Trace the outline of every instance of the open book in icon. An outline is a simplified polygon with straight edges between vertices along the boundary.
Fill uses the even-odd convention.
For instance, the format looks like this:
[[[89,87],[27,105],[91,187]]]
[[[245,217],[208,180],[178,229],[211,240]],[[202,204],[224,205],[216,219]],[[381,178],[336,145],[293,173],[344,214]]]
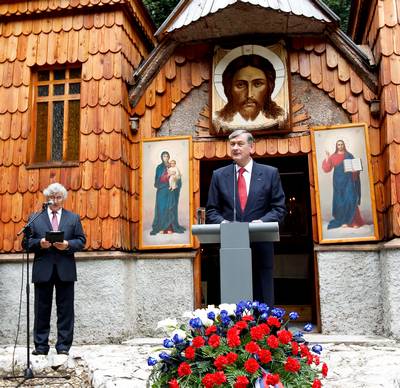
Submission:
[[[362,162],[360,158],[355,158],[353,159],[344,159],[343,164],[344,162],[344,172],[352,172],[363,171]]]

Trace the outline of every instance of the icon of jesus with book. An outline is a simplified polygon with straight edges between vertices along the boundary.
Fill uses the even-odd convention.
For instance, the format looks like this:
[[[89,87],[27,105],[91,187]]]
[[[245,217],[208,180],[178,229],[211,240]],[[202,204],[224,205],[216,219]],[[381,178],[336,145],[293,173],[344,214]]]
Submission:
[[[361,200],[361,195],[360,172],[363,171],[361,160],[360,158],[355,158],[351,153],[347,151],[346,146],[343,140],[337,140],[335,152],[331,154],[326,150],[326,156],[322,163],[322,168],[324,172],[328,173],[333,170],[333,188],[332,211],[332,218],[329,222],[328,229],[343,227],[349,227],[358,228],[365,224],[360,212],[359,207]]]

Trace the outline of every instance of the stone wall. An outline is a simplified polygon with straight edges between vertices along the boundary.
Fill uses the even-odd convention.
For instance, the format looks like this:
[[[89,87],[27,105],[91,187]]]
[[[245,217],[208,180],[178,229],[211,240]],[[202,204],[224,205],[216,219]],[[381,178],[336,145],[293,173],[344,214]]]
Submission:
[[[321,322],[323,334],[336,334],[383,335],[382,277],[379,251],[372,246],[371,250],[355,250],[351,247],[346,250],[344,248],[336,250],[332,247],[317,252],[319,277]]]
[[[115,253],[104,259],[98,257],[94,260],[90,260],[86,257],[77,259],[78,280],[75,284],[75,334],[74,343],[117,343],[128,338],[157,335],[155,328],[159,320],[169,317],[180,317],[184,311],[193,310],[194,304],[192,252],[182,252],[174,254],[158,254],[158,258],[150,257],[146,254],[137,256],[124,254],[119,257]],[[19,312],[19,297],[22,292],[22,300],[19,339],[20,344],[26,344],[26,297],[25,286],[26,272],[24,264],[24,281],[21,289],[22,261],[0,261],[0,344],[13,344],[16,336]],[[30,311],[31,331],[33,326],[33,306],[34,285],[30,284]],[[54,344],[56,328],[55,306],[53,304],[53,313],[51,325],[51,340]],[[104,256],[108,254],[98,252],[96,256]]]

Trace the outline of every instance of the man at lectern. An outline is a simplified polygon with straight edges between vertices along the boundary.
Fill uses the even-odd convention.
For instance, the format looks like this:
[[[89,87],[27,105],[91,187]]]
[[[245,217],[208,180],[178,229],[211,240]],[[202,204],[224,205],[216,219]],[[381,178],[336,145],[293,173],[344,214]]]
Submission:
[[[218,224],[226,222],[282,222],[286,214],[285,199],[278,170],[273,167],[257,163],[251,157],[255,150],[255,144],[252,134],[244,130],[237,130],[230,134],[229,139],[233,164],[214,170],[209,190],[206,211],[206,222],[210,224]],[[251,246],[252,251],[253,293],[254,299],[267,304],[272,307],[274,303],[273,272],[273,242],[253,242]]]

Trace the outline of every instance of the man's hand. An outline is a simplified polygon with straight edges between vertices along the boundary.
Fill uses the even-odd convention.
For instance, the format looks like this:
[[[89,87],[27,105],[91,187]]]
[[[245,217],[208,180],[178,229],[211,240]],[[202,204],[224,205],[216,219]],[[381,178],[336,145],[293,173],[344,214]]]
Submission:
[[[63,242],[56,242],[52,245],[56,248],[60,250],[64,250],[68,249],[69,243],[68,245],[68,241],[64,240]]]
[[[262,223],[263,221],[259,219],[251,221],[251,223]]]
[[[52,244],[44,238],[43,237],[40,241],[40,245],[42,249],[46,249],[50,248]]]

